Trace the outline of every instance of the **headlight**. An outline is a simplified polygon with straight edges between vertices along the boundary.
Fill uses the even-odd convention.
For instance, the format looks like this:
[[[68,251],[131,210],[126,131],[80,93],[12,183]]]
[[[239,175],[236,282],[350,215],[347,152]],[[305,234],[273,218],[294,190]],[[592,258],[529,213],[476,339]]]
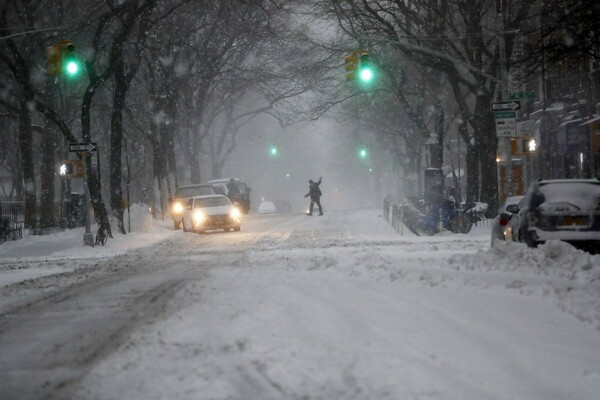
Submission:
[[[173,204],[173,211],[175,214],[179,214],[183,212],[183,205],[179,202],[177,202]]]
[[[230,213],[230,217],[233,219],[237,219],[240,218],[241,214],[239,209],[234,207]]]
[[[195,210],[192,217],[194,224],[198,225],[202,223],[203,223],[206,218],[205,214],[203,212],[199,210]]]

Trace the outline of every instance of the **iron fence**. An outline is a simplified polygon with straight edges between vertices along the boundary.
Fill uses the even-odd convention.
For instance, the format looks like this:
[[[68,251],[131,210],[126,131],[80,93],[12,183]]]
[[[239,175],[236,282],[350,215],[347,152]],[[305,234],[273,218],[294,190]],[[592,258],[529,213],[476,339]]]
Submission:
[[[85,207],[83,196],[73,196],[71,200],[54,202],[53,219],[48,223],[40,224],[39,213],[36,219],[34,226],[30,228],[31,235],[44,235],[67,229],[71,229],[85,226],[85,217],[84,213]],[[0,202],[0,242],[11,240],[17,240],[23,238],[25,209],[24,202],[20,201],[13,201],[11,202]]]

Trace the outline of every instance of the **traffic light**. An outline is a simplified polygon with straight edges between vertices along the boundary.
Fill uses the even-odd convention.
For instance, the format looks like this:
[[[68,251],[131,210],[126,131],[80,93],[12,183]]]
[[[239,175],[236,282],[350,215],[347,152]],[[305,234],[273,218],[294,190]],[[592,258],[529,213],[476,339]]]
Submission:
[[[366,148],[362,147],[360,148],[359,148],[357,153],[359,158],[364,159],[366,159],[368,156],[368,150]]]
[[[359,57],[358,68],[358,77],[362,83],[370,83],[374,80],[375,76],[375,71],[372,63],[369,56],[368,52],[364,51]]]
[[[534,153],[535,152],[537,148],[537,144],[534,138],[527,138],[523,140],[523,153],[526,154]]]
[[[531,137],[525,138],[511,138],[511,153],[514,157],[514,155],[526,155],[535,153],[537,149],[537,143],[535,139]]]
[[[358,55],[356,51],[355,51],[350,55],[344,56],[346,75],[346,80],[348,81],[352,81],[356,79],[356,73],[358,65]]]
[[[80,74],[82,69],[80,61],[75,54],[75,48],[72,43],[68,43],[63,49],[62,65],[63,75],[68,78],[77,78]]]
[[[84,163],[80,160],[64,160],[59,166],[59,176],[66,178],[80,178],[84,177]]]
[[[278,155],[279,151],[278,147],[276,145],[272,145],[269,150],[269,154],[274,157]]]
[[[75,48],[73,44],[70,40],[60,40],[45,48],[46,56],[47,71],[51,75],[62,75],[67,78],[72,79],[79,77],[82,70],[82,63],[75,53]]]
[[[56,43],[45,48],[47,69],[49,75],[55,75],[61,73],[61,47]]]

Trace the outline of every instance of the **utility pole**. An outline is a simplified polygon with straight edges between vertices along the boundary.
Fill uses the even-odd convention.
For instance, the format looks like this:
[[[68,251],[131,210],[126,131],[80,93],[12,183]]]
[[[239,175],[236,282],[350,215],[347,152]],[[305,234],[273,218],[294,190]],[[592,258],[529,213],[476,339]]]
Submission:
[[[505,41],[504,22],[503,14],[498,14],[497,19],[497,27],[499,44],[500,66],[500,73],[501,101],[508,101],[508,83],[507,62]],[[510,137],[500,137],[499,139],[502,156],[505,168],[505,191],[506,197],[512,196],[513,192],[513,169],[512,162],[511,139]]]

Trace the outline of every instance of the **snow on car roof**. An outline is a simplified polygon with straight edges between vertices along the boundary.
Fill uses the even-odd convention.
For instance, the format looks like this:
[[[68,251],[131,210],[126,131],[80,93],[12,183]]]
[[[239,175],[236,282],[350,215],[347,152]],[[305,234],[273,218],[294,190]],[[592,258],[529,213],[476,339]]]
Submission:
[[[543,180],[539,181],[540,184],[555,183],[600,183],[598,179],[593,178],[591,179],[555,179]]]
[[[187,188],[192,188],[206,186],[211,186],[211,184],[209,183],[205,183],[201,184],[193,184],[180,186],[178,189]]]
[[[227,198],[228,197],[222,194],[212,194],[210,195],[204,195],[192,196],[193,199],[198,199],[215,198],[219,198],[223,197]]]
[[[238,178],[224,178],[220,179],[211,180],[207,183],[213,184],[211,183],[227,183],[232,179],[234,179],[234,181],[242,181]]]

